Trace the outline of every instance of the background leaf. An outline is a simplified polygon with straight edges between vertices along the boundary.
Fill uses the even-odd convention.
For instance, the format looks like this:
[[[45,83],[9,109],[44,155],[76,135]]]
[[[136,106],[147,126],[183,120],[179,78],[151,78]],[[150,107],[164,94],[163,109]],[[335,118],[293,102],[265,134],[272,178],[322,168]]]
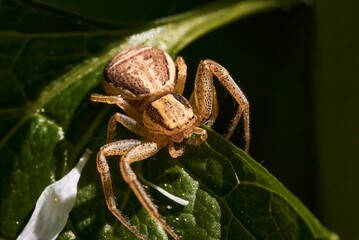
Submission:
[[[100,105],[88,106],[89,93],[101,91],[99,84],[104,63],[120,50],[132,45],[144,44],[155,45],[175,55],[186,45],[210,30],[242,17],[279,6],[277,2],[264,1],[232,2],[218,2],[169,18],[138,24],[136,17],[149,20],[161,16],[161,12],[144,17],[128,11],[134,19],[107,19],[97,15],[86,15],[86,3],[79,8],[60,6],[56,0],[50,3],[13,1],[3,1],[0,9],[2,21],[0,26],[1,68],[0,133],[2,137],[0,156],[2,189],[1,194],[1,238],[12,239],[17,235],[28,218],[39,194],[46,185],[64,175],[75,163],[85,148],[98,149],[104,142],[106,120],[115,109]],[[186,155],[177,161],[172,161],[164,150],[156,158],[156,165],[150,159],[136,166],[146,178],[171,191],[190,198],[192,205],[184,208],[175,205],[167,199],[150,190],[161,212],[176,230],[189,239],[196,238],[230,239],[242,235],[243,239],[260,238],[271,233],[274,239],[281,237],[286,239],[288,233],[295,238],[329,238],[333,236],[317,222],[301,203],[286,190],[261,167],[220,137],[211,132],[211,140],[201,148],[190,149]],[[64,239],[134,237],[120,225],[106,209],[94,159],[83,172],[78,200],[66,229],[60,237]],[[166,238],[165,234],[140,206],[119,176],[115,160],[111,172],[114,177],[119,205],[141,231],[160,238]],[[244,57],[233,56],[237,61],[230,60],[235,66],[246,60],[253,68],[260,57],[250,50],[242,51]],[[193,44],[202,54],[201,58],[215,56],[216,44],[208,47]],[[199,62],[191,56],[197,51],[188,47],[182,54],[188,59],[189,66],[195,67]],[[121,137],[135,136],[121,129]],[[194,6],[188,5],[174,10],[175,13]],[[264,37],[250,40],[260,45]],[[283,2],[281,6],[289,6],[291,2]],[[194,76],[194,69],[190,70],[190,76]],[[226,66],[221,59],[215,59]]]

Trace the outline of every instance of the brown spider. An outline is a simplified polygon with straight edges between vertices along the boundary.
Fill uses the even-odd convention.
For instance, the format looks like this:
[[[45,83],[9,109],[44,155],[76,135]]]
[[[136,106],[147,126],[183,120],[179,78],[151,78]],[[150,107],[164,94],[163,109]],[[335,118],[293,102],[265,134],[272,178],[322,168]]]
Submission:
[[[109,210],[132,232],[140,239],[147,239],[147,237],[140,233],[117,208],[115,198],[113,193],[110,172],[106,157],[122,155],[119,161],[121,173],[124,179],[129,185],[143,206],[154,219],[175,239],[180,239],[173,229],[169,226],[161,215],[131,168],[132,163],[146,159],[157,153],[161,148],[168,146],[170,155],[174,158],[181,156],[184,152],[184,144],[199,145],[207,139],[207,131],[200,127],[201,123],[211,128],[218,115],[218,105],[213,80],[213,74],[238,103],[238,108],[232,120],[226,137],[230,137],[237,126],[241,118],[243,118],[244,126],[245,151],[248,151],[250,139],[249,104],[244,94],[231,77],[226,69],[212,60],[204,60],[199,63],[192,96],[190,101],[192,105],[182,96],[186,80],[187,68],[183,58],[177,57],[175,63],[168,54],[156,48],[145,46],[137,46],[124,51],[115,56],[105,67],[103,84],[106,95],[92,94],[91,101],[111,104],[115,104],[123,110],[125,114],[121,113],[114,114],[108,122],[107,139],[107,144],[100,148],[97,158],[97,167],[101,177],[104,193]],[[125,127],[142,137],[144,140],[128,139],[115,141],[116,123],[120,123]],[[176,76],[176,65],[178,69]]]

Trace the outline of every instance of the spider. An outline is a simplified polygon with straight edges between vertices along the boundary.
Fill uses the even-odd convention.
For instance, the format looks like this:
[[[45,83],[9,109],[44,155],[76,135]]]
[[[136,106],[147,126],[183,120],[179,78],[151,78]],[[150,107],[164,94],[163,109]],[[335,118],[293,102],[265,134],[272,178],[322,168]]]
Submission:
[[[156,154],[161,148],[168,147],[169,154],[175,159],[184,153],[185,144],[198,145],[207,140],[207,132],[201,125],[212,127],[218,115],[218,107],[215,88],[213,84],[213,74],[239,104],[237,110],[232,120],[226,138],[230,137],[236,128],[240,120],[243,119],[245,145],[244,150],[248,152],[250,139],[249,104],[243,93],[224,67],[211,60],[202,60],[199,64],[195,80],[193,93],[189,101],[182,96],[184,90],[187,74],[187,67],[182,57],[177,57],[175,63],[168,54],[156,48],[147,46],[137,46],[121,52],[108,62],[104,69],[103,89],[107,95],[91,94],[90,101],[117,105],[125,113],[115,113],[108,122],[107,137],[107,144],[101,147],[97,156],[97,167],[101,177],[106,202],[109,209],[121,223],[140,239],[148,239],[148,237],[140,233],[117,208],[108,164],[106,158],[110,156],[122,156],[119,161],[120,169],[123,179],[127,182],[142,205],[148,212],[167,232],[174,239],[180,239],[176,232],[169,226],[160,214],[131,167],[132,163],[144,160]],[[142,137],[142,140],[132,139],[114,140],[118,122],[128,129]]]

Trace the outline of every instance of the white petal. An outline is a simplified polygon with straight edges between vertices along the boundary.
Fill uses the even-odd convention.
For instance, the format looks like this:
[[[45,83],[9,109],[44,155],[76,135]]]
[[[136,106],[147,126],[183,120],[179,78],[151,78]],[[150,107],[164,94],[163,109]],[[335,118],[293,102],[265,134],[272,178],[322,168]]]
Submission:
[[[145,179],[144,178],[144,177],[139,174],[138,175],[138,176],[140,179],[142,181],[147,185],[155,189],[162,194],[173,201],[181,205],[185,206],[189,204],[189,201],[186,200],[176,196],[168,192],[162,188],[150,182]]]
[[[75,167],[66,175],[61,179],[46,187],[37,201],[35,209],[28,223],[18,237],[17,240],[55,239],[63,229],[67,221],[69,212],[72,210],[77,194],[77,185],[82,171],[92,152],[87,149]]]

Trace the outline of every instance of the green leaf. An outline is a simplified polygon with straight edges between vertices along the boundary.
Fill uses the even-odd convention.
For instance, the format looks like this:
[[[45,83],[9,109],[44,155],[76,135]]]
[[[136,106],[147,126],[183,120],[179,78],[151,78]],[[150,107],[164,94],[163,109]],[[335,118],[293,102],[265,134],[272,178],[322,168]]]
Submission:
[[[88,101],[90,92],[100,92],[101,73],[105,63],[120,51],[134,45],[154,45],[174,55],[192,41],[214,29],[246,16],[282,6],[287,6],[290,2],[281,4],[276,1],[224,1],[214,2],[175,16],[138,25],[110,23],[79,16],[42,3],[4,0],[0,6],[0,135],[1,223],[1,239],[15,239],[28,219],[41,192],[47,185],[62,177],[76,162],[86,147],[96,151],[105,142],[106,120],[116,109],[101,105],[92,106]],[[209,141],[198,148],[189,148],[184,156],[175,160],[171,159],[165,149],[154,157],[134,166],[144,177],[171,192],[190,201],[189,206],[181,207],[153,190],[148,189],[162,215],[166,217],[169,224],[185,239],[258,239],[266,237],[274,239],[309,239],[316,238],[329,239],[334,238],[299,201],[262,167],[236,147],[209,129]],[[133,235],[116,220],[106,208],[94,156],[83,172],[79,185],[78,198],[67,225],[59,239],[134,239]],[[167,239],[167,235],[140,205],[120,176],[115,158],[111,164],[115,190],[119,206],[139,230],[152,238]],[[121,128],[121,137],[136,137]]]

